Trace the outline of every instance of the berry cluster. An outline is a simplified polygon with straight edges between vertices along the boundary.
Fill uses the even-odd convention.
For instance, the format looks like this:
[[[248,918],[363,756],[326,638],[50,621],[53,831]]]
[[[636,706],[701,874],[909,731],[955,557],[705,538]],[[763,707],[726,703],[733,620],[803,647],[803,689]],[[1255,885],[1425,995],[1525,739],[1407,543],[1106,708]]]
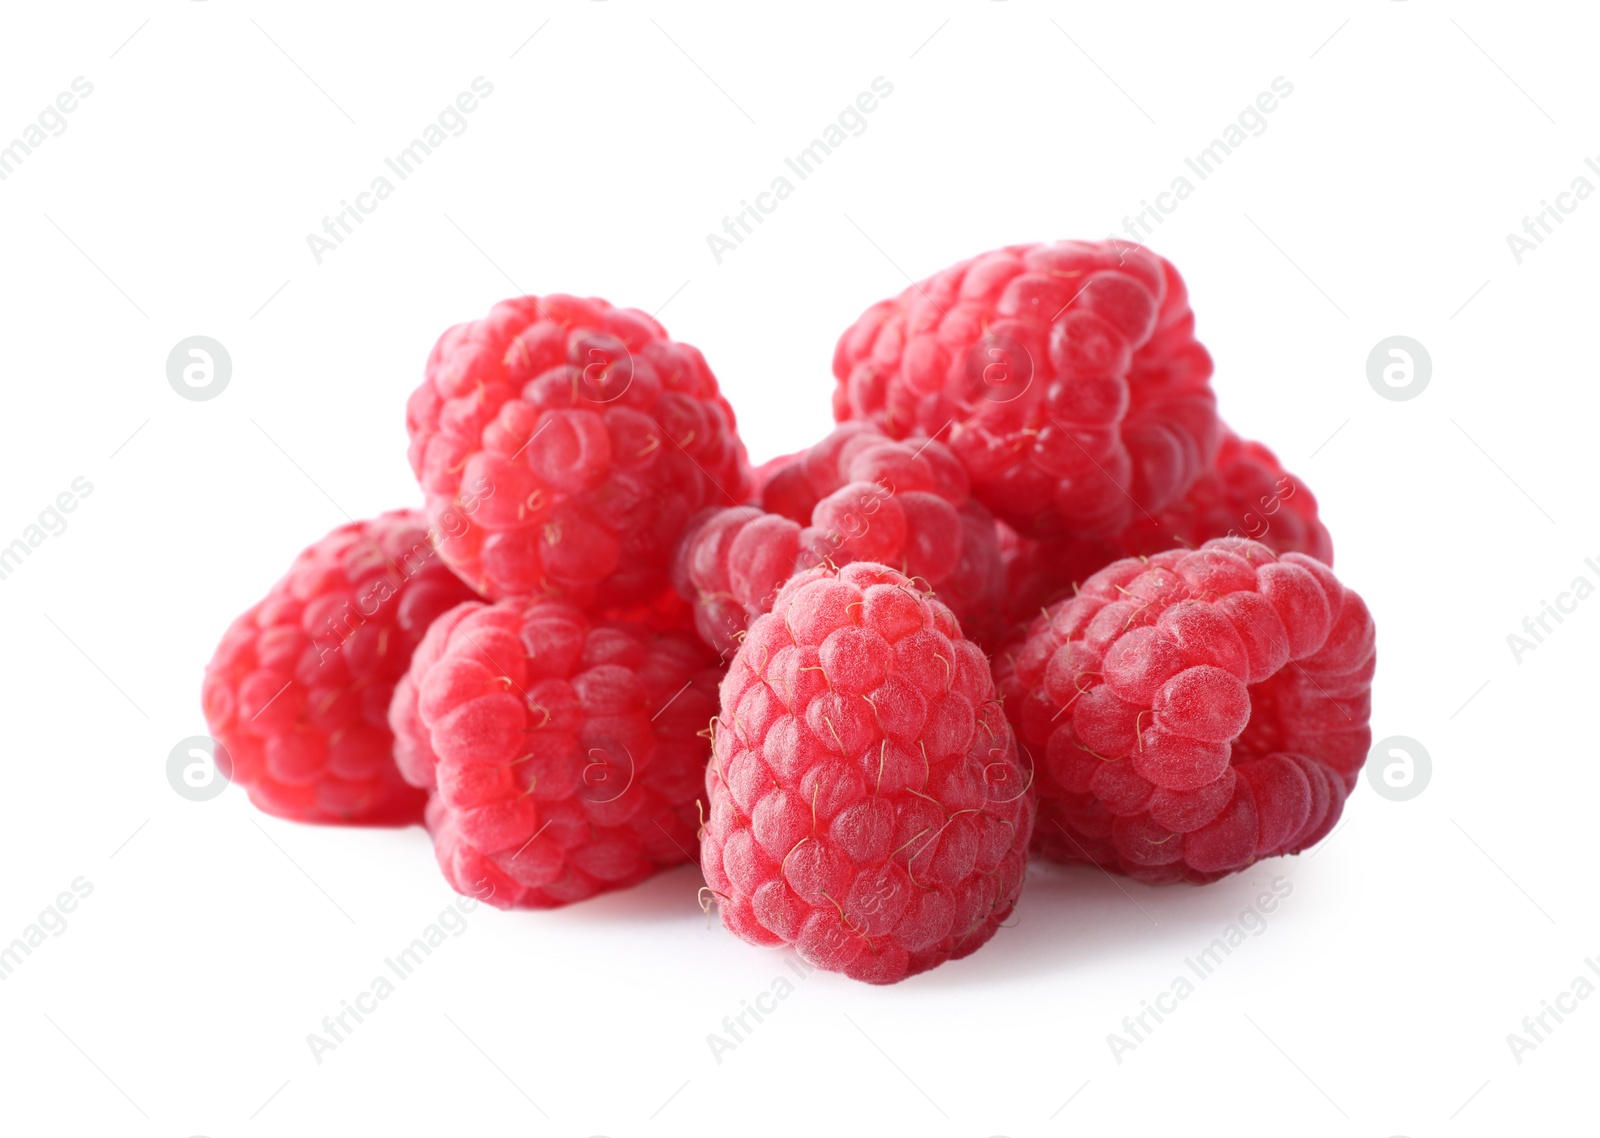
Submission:
[[[1030,854],[1155,882],[1203,883],[1314,844],[1333,828],[1367,753],[1375,628],[1363,600],[1336,578],[1315,497],[1263,445],[1238,438],[1220,420],[1182,278],[1152,251],[1114,241],[1011,246],[968,260],[869,308],[837,344],[834,431],[810,448],[751,469],[731,411],[703,357],[641,312],[568,296],[520,297],[442,335],[406,408],[411,460],[426,506],[342,527],[304,551],[270,593],[231,625],[206,672],[202,704],[231,776],[263,811],[308,822],[426,826],[449,884],[506,909],[565,906],[695,860],[728,931],[757,945],[791,945],[813,965],[873,983],[891,983],[976,951],[1015,909]]]

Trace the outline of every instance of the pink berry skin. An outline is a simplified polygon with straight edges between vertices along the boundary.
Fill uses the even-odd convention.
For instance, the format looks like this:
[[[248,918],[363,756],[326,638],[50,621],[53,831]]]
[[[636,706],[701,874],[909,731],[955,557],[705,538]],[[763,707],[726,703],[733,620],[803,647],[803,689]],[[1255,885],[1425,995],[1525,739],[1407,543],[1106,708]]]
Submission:
[[[908,577],[880,563],[858,562],[806,571],[783,586],[769,612],[754,618],[724,681],[706,782],[709,810],[702,837],[701,866],[726,928],[758,946],[790,944],[811,964],[871,983],[890,984],[977,950],[1011,913],[1022,884],[1034,813],[1032,786],[997,700],[985,657],[964,635],[948,607],[913,587]]]
[[[1148,882],[1209,882],[1265,858],[1309,849],[1334,826],[1370,747],[1370,691],[1375,665],[1374,625],[1365,603],[1324,565],[1302,553],[1277,554],[1260,543],[1225,537],[1200,547],[1117,561],[1088,578],[1076,596],[1053,605],[993,661],[995,677],[1021,745],[1036,762],[1040,811],[1035,848],[1053,861],[1092,863]]]

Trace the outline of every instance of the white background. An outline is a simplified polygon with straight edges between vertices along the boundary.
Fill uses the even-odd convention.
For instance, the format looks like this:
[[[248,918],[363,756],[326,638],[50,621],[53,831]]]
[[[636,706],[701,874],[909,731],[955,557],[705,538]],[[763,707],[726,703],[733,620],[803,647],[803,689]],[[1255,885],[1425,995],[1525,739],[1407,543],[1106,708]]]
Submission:
[[[1596,198],[1517,264],[1505,238],[1600,155],[1591,15],[1579,6],[1351,2],[1199,6],[986,2],[884,5],[326,4],[141,3],[8,6],[0,32],[0,142],[13,137],[80,74],[94,91],[0,186],[4,376],[0,545],[16,537],[80,475],[94,490],[0,588],[6,782],[0,798],[0,940],[10,941],[80,875],[94,892],[0,987],[0,1106],[8,1133],[156,1135],[741,1133],[1483,1135],[1571,1129],[1590,1114],[1600,999],[1586,1001],[1518,1064],[1505,1038],[1600,956],[1593,874],[1597,777],[1592,715],[1600,600],[1586,601],[1518,664],[1505,639],[1600,555],[1594,508]],[[305,1040],[451,901],[423,832],[300,827],[257,815],[237,790],[194,804],[167,785],[168,750],[202,731],[200,673],[227,621],[262,594],[300,548],[343,520],[418,501],[404,455],[403,404],[439,331],[518,291],[592,293],[649,310],[711,359],[758,459],[807,445],[827,429],[832,342],[866,305],[962,257],[1005,243],[1113,232],[1280,75],[1294,91],[1150,239],[1185,272],[1228,421],[1272,445],[1321,497],[1343,577],[1367,596],[1380,628],[1374,735],[1413,737],[1433,756],[1433,779],[1413,801],[1387,802],[1362,780],[1339,831],[1312,855],[1273,861],[1207,888],[1146,888],[1089,870],[1035,869],[1013,922],[973,958],[884,990],[817,973],[719,1065],[705,1038],[786,969],[782,954],[740,944],[697,909],[694,868],[560,913],[479,912],[320,1066]],[[480,74],[495,88],[454,136],[319,265],[305,239]],[[716,263],[705,239],[880,75],[894,93],[742,246]],[[1279,875],[1294,887],[1268,923],[1119,1064],[1106,1040]],[[167,385],[167,352],[194,333],[225,344],[234,375],[220,398],[188,402]],[[1367,383],[1367,352],[1392,333],[1426,345],[1434,376],[1419,398],[1390,402]]]

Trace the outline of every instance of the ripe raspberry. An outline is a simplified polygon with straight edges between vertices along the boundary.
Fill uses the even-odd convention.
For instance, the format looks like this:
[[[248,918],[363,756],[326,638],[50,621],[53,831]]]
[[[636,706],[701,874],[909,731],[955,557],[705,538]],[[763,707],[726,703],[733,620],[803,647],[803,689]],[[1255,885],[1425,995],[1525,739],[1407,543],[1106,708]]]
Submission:
[[[433,618],[474,595],[438,558],[422,511],[402,510],[340,527],[302,552],[263,600],[232,623],[206,670],[201,699],[210,732],[232,756],[231,780],[245,787],[253,804],[269,814],[306,822],[399,825],[421,820],[424,796],[401,778],[393,759],[393,739],[385,718],[391,694]]]
[[[955,613],[969,637],[978,640],[999,615],[1003,579],[995,521],[983,506],[968,496],[967,476],[949,448],[935,441],[896,442],[864,423],[851,423],[772,472],[761,493],[766,512],[747,506],[708,512],[690,524],[680,544],[673,577],[681,596],[695,603],[697,628],[706,642],[730,657],[750,620],[768,610],[779,588],[794,573],[820,565],[870,561],[893,565],[939,596]]]
[[[1320,562],[1299,553],[1278,554],[1245,539],[1218,539],[1196,551],[1178,550],[1116,562],[1088,579],[1077,596],[1056,605],[1037,620],[1022,641],[995,659],[996,679],[1019,738],[1037,761],[1040,814],[1038,845],[1045,855],[1060,861],[1088,861],[1150,882],[1214,880],[1265,857],[1302,851],[1332,830],[1370,746],[1370,687],[1375,663],[1373,622],[1363,601]]]
[[[1116,535],[1144,511],[1154,512],[1176,500],[1207,467],[1215,450],[1217,430],[1210,357],[1193,336],[1194,321],[1182,280],[1170,264],[1145,248],[1115,240],[1011,246],[960,263],[868,309],[838,342],[834,360],[836,420],[870,419],[895,437],[949,433],[949,441],[971,475],[975,495],[1001,519],[1032,539]]]
[[[553,598],[462,604],[434,623],[395,693],[390,712],[400,770],[413,785],[433,791],[427,819],[444,876],[462,894],[485,895],[498,907],[550,908],[634,884],[660,870],[694,858],[698,813],[696,803],[709,750],[704,730],[715,708],[718,674],[708,652],[685,631],[661,632],[628,622],[592,620],[572,604]]]
[[[750,486],[756,498],[760,498],[769,482],[777,475],[785,470],[797,460],[803,458],[807,452],[801,451],[773,458],[753,468],[751,472]]]
[[[690,515],[703,506],[743,502],[749,473],[733,416],[701,354],[689,345],[673,342],[653,319],[637,310],[612,308],[606,301],[559,296],[515,298],[496,305],[486,318],[445,331],[430,355],[424,380],[407,405],[411,465],[426,493],[429,515],[450,539],[441,548],[451,567],[488,597],[558,593],[581,604],[643,603],[664,589],[673,546]]]
[[[1286,471],[1275,454],[1262,443],[1242,439],[1224,425],[1215,462],[1182,499],[1151,519],[1142,519],[1122,535],[1126,555],[1150,555],[1175,545],[1194,548],[1218,537],[1243,537],[1260,542],[1280,554],[1299,551],[1331,567],[1333,560],[1333,539],[1319,517],[1316,497],[1305,483]]]
[[[723,683],[711,765],[705,775],[711,810],[702,837],[701,865],[728,929],[754,944],[792,944],[814,965],[874,983],[890,983],[968,954],[985,942],[1011,911],[1021,887],[1034,811],[1032,794],[981,652],[963,636],[948,608],[913,588],[907,577],[883,565],[860,561],[838,569],[820,567],[793,578],[779,593],[772,612],[756,618]]]
[[[1301,552],[1332,566],[1333,550],[1331,536],[1319,518],[1316,497],[1302,481],[1285,471],[1275,454],[1261,443],[1241,439],[1224,425],[1215,463],[1178,502],[1151,517],[1142,518],[1114,538],[1033,542],[1011,536],[1003,545],[1008,613],[1013,620],[1030,621],[1042,607],[1071,594],[1073,586],[1113,561],[1129,556],[1150,556],[1172,547],[1197,548],[1209,539],[1244,536],[1268,546],[1278,553]]]

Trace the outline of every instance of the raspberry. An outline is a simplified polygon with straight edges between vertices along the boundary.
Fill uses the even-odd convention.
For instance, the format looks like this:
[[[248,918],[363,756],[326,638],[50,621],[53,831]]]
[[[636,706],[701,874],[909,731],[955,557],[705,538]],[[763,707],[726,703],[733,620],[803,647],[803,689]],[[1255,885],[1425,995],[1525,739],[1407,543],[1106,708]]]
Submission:
[[[912,587],[911,579],[881,564],[860,562],[806,571],[783,586],[771,612],[756,618],[726,674],[706,784],[711,809],[702,837],[702,868],[728,930],[757,945],[793,944],[809,963],[873,983],[892,983],[978,949],[1012,910],[1021,887],[1034,811],[1032,795],[982,653],[962,635],[949,608]]]
[[[1302,552],[1330,566],[1333,557],[1332,538],[1319,518],[1316,497],[1304,483],[1284,470],[1276,456],[1264,444],[1241,439],[1224,425],[1214,466],[1199,478],[1181,500],[1149,518],[1142,518],[1112,539],[1032,542],[1010,535],[1003,548],[1008,613],[1013,620],[1030,621],[1042,607],[1071,593],[1074,585],[1113,561],[1130,556],[1148,556],[1173,547],[1196,548],[1210,539],[1241,536],[1262,542],[1278,553]]]
[[[431,352],[424,381],[408,402],[409,459],[426,495],[429,516],[448,538],[441,551],[455,571],[488,597],[558,593],[581,604],[643,603],[664,589],[673,546],[690,515],[704,506],[744,501],[748,470],[732,411],[698,350],[671,340],[652,317],[599,300],[557,296],[510,299],[495,306],[485,319],[448,329]]]
[[[1285,470],[1275,454],[1262,443],[1242,439],[1224,425],[1215,462],[1182,499],[1151,519],[1142,519],[1124,533],[1122,543],[1128,555],[1152,554],[1175,545],[1195,547],[1218,537],[1244,537],[1263,543],[1278,553],[1301,552],[1331,567],[1333,560],[1332,537],[1319,518],[1317,499],[1308,486]]]
[[[246,788],[254,805],[272,815],[308,822],[401,825],[422,819],[424,796],[401,778],[393,758],[393,740],[386,718],[391,693],[435,616],[474,596],[441,562],[421,511],[405,510],[342,526],[302,552],[263,600],[232,623],[206,670],[201,701],[210,731],[232,757],[231,779]]]
[[[1303,851],[1332,830],[1369,748],[1370,689],[1375,660],[1373,622],[1363,601],[1323,564],[1301,553],[1276,554],[1260,543],[1234,538],[1117,562],[1088,578],[1078,595],[1047,610],[1016,645],[995,659],[995,675],[1019,739],[1038,763],[1039,851],[1059,861],[1086,861],[1148,881],[1212,881],[1262,858]]]
[[[776,457],[753,468],[751,472],[750,485],[755,497],[759,499],[764,494],[766,486],[777,476],[787,470],[793,463],[802,458],[807,452],[802,451]]]
[[[1216,448],[1217,426],[1209,356],[1193,335],[1194,320],[1182,280],[1170,264],[1145,248],[1116,240],[1011,246],[962,262],[868,309],[839,340],[834,359],[836,420],[870,419],[894,437],[951,432],[948,439],[971,475],[975,495],[1001,519],[1029,538],[1097,537],[1117,534],[1141,515],[1174,502],[1207,467]]]
[[[984,506],[969,497],[966,475],[950,449],[937,441],[894,441],[864,422],[845,424],[814,447],[771,470],[762,488],[763,511],[750,506],[709,511],[692,522],[681,541],[673,578],[681,596],[695,603],[697,628],[706,642],[730,657],[750,620],[768,610],[778,590],[793,573],[821,565],[871,561],[893,565],[939,595],[974,639],[996,621],[1001,604],[1002,569],[995,522]]]
[[[694,859],[698,813],[696,803],[709,750],[704,731],[714,709],[718,676],[708,652],[685,631],[657,631],[636,623],[593,619],[562,599],[515,599],[461,605],[434,623],[395,693],[390,712],[401,771],[412,784],[433,792],[427,817],[442,872],[459,893],[481,896],[489,889],[496,907],[551,908],[631,885],[667,867]]]

